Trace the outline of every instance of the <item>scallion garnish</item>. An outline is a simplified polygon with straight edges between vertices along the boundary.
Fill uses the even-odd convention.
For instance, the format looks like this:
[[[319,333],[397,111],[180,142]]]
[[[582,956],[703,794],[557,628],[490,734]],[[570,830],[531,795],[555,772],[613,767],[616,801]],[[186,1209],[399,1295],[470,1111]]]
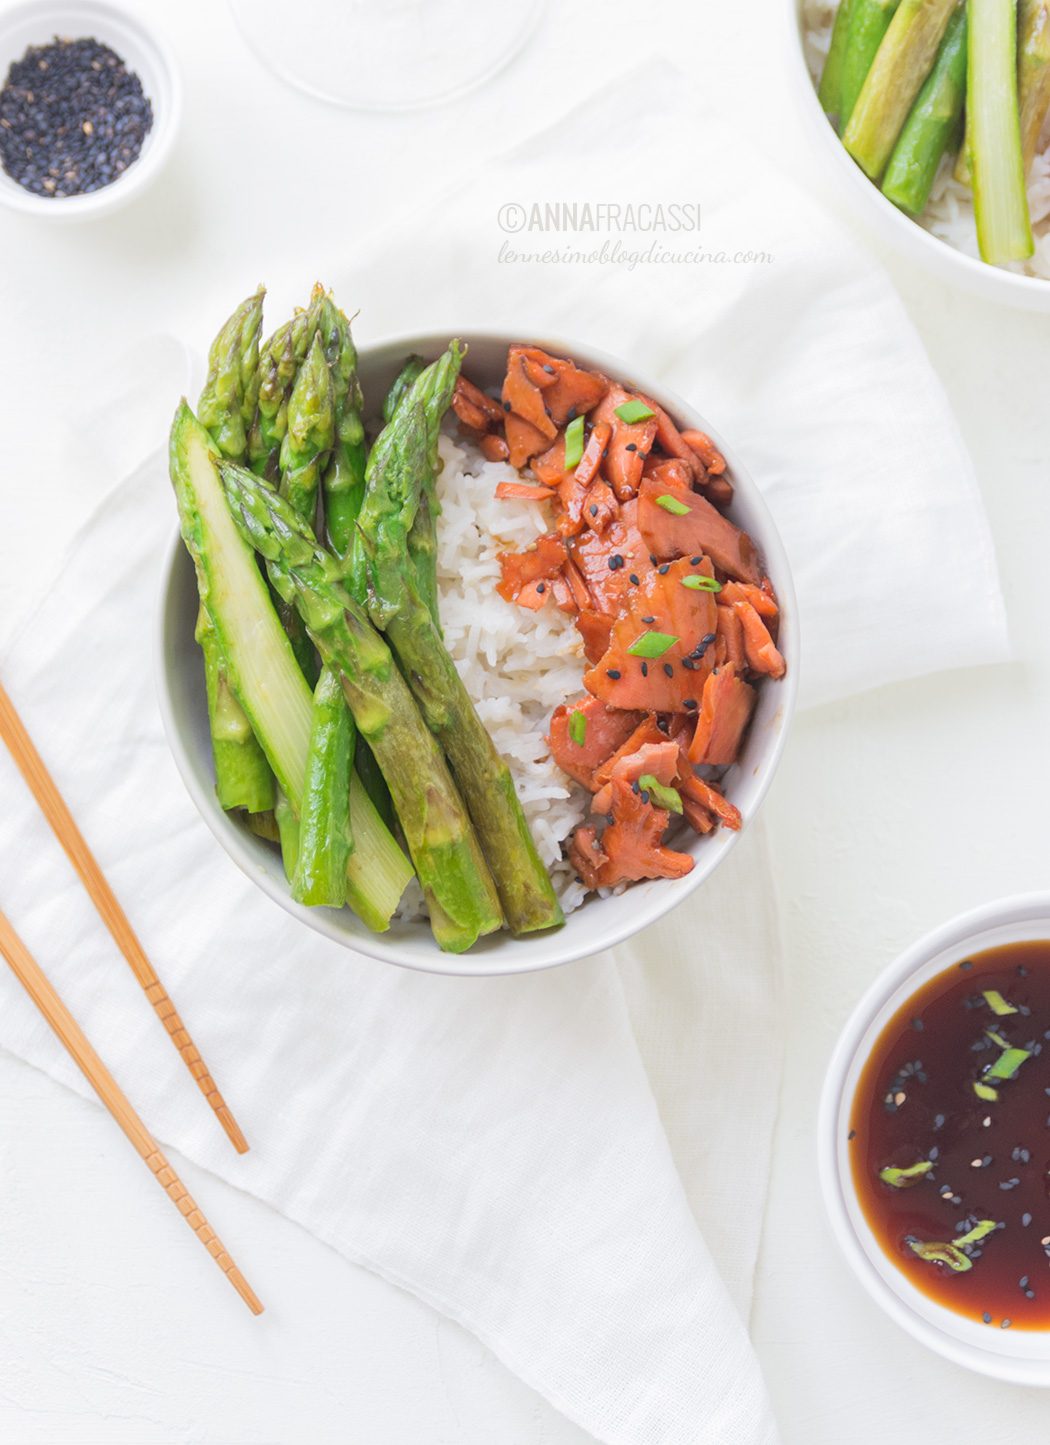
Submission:
[[[656,504],[669,513],[676,516],[689,515],[690,507],[668,493],[656,498]]]
[[[882,1168],[879,1173],[879,1179],[897,1189],[909,1187],[934,1168],[933,1161],[921,1161],[905,1168],[891,1167]]]
[[[656,659],[660,657],[672,646],[679,641],[678,637],[656,631],[647,631],[639,636],[627,649],[629,655],[650,659]]]
[[[993,989],[983,990],[983,996],[988,1005],[997,1016],[1005,1016],[1018,1013],[1018,1009],[1007,1002],[999,991]]]
[[[648,793],[659,806],[677,814],[683,814],[683,807],[680,795],[675,789],[662,784],[652,774],[646,774],[639,777],[638,781],[640,789]]]
[[[716,578],[701,574],[692,574],[681,579],[682,585],[691,590],[701,590],[713,593],[719,593],[722,589],[722,585]]]
[[[1023,1063],[1031,1057],[1031,1052],[1027,1050],[1008,1046],[986,1072],[985,1078],[1004,1080],[1010,1080],[1014,1078]]]
[[[975,1227],[951,1243],[934,1241],[926,1242],[913,1239],[907,1239],[908,1245],[917,1256],[925,1261],[945,1264],[954,1272],[966,1272],[974,1266],[971,1258],[964,1253],[964,1247],[978,1242],[983,1239],[997,1228],[997,1222],[989,1220],[981,1220]]]
[[[570,715],[568,728],[571,740],[579,747],[583,746],[586,738],[587,726],[587,718],[583,711],[575,710]]]
[[[584,448],[584,417],[580,415],[573,419],[566,428],[564,441],[565,451],[565,466],[567,470],[575,468],[582,459]]]
[[[994,1102],[998,1100],[998,1090],[979,1081],[974,1081],[973,1088],[976,1096],[986,1102]]]
[[[639,399],[631,399],[615,408],[615,415],[626,424],[634,424],[652,418],[656,413]]]

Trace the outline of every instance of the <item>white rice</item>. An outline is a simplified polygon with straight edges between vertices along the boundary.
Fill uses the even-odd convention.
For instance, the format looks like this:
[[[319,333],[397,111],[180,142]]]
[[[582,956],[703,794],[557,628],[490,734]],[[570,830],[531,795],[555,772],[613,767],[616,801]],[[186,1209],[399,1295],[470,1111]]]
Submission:
[[[495,746],[508,763],[533,836],[566,913],[582,904],[587,894],[563,852],[563,845],[588,812],[590,795],[563,773],[550,755],[546,735],[552,709],[581,692],[585,661],[580,637],[569,616],[550,603],[536,612],[505,602],[495,590],[501,574],[497,558],[499,551],[523,550],[551,527],[540,504],[496,499],[494,490],[500,481],[521,481],[519,473],[506,462],[488,462],[475,444],[458,436],[443,435],[439,442],[443,465],[437,488],[442,510],[438,526],[438,566],[441,618],[447,646]],[[422,896],[417,886],[399,909],[402,916],[417,916],[422,910]]]
[[[953,177],[954,156],[947,156],[938,172],[926,210],[919,222],[935,236],[968,255],[979,257],[971,190]],[[1050,135],[1044,132],[1042,149],[1034,160],[1027,187],[1036,250],[1031,260],[1004,268],[1050,281]],[[830,41],[838,0],[803,0],[806,63],[816,84],[819,78]]]

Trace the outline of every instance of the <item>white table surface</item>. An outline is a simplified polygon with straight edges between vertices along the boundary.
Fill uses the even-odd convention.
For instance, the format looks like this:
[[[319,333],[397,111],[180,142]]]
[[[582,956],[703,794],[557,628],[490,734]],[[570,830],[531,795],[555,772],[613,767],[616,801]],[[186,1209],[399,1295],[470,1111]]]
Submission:
[[[752,1328],[787,1445],[878,1445],[968,1438],[1007,1442],[1042,1427],[1045,1397],[968,1375],[920,1349],[882,1317],[847,1273],[827,1237],[814,1178],[814,1109],[833,1037],[864,983],[912,937],[959,909],[998,895],[1048,886],[1050,655],[1046,639],[1045,549],[1050,531],[1050,322],[977,303],[883,254],[922,334],[978,466],[1003,573],[1018,661],[1008,667],[929,678],[800,718],[767,809],[781,895],[788,964],[787,1065]],[[122,342],[153,331],[183,331],[186,317],[216,316],[270,270],[305,276],[379,216],[411,208],[414,187],[435,188],[567,107],[573,98],[651,50],[674,57],[719,106],[768,143],[835,210],[843,203],[810,152],[785,88],[781,0],[746,7],[715,0],[582,0],[554,7],[527,52],[494,83],[453,106],[412,117],[383,118],[329,110],[279,86],[244,50],[221,3],[138,0],[134,8],[163,20],[184,70],[188,102],[177,153],[162,186],[131,210],[86,228],[54,228],[0,212],[0,385],[5,423],[0,488],[0,636],[6,633],[39,569],[40,548],[63,545],[97,500],[95,485],[60,460],[50,416],[76,402],[77,381]],[[158,1247],[169,1208],[105,1115],[26,1066],[0,1054],[0,1438],[22,1445],[251,1445],[359,1441],[374,1445],[568,1445],[588,1439],[500,1366],[475,1340],[413,1299],[343,1260],[267,1207],[179,1161],[220,1233],[265,1268],[268,1315],[256,1324],[206,1276],[189,1275],[183,1252]],[[323,193],[328,234],[316,241],[310,220]]]

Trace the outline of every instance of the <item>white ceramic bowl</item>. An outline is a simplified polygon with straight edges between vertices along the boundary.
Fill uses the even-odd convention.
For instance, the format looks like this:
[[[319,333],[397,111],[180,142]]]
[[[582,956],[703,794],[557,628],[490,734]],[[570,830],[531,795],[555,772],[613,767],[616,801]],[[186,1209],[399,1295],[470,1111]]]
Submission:
[[[901,1005],[930,978],[984,949],[1021,941],[1050,939],[1050,893],[1011,897],[982,906],[951,921],[919,940],[879,976],[854,1010],[835,1049],[826,1076],[819,1113],[818,1144],[821,1185],[833,1232],[857,1278],[886,1313],[919,1341],[950,1360],[978,1372],[1020,1384],[1050,1386],[1050,1331],[992,1329],[943,1307],[915,1287],[883,1249],[864,1216],[853,1183],[848,1146],[852,1102],[859,1078],[883,1028]]]
[[[889,201],[852,160],[822,110],[804,55],[803,0],[785,0],[784,11],[788,30],[787,43],[791,82],[814,143],[829,159],[859,215],[887,242],[943,279],[989,299],[1031,310],[1050,311],[1050,282],[988,265],[939,239]]]
[[[686,844],[697,860],[693,871],[683,879],[647,881],[633,885],[620,896],[590,900],[569,916],[564,928],[518,940],[505,932],[480,941],[469,953],[457,957],[439,951],[425,923],[396,924],[384,935],[371,934],[350,911],[305,908],[292,901],[277,851],[248,832],[219,806],[215,793],[200,656],[193,637],[198,600],[192,564],[177,536],[165,561],[157,643],[160,704],[171,750],[192,798],[218,840],[248,876],[288,912],[323,935],[376,958],[429,971],[462,974],[508,974],[554,966],[611,947],[643,929],[703,885],[733,845],[738,834],[722,829]],[[730,516],[753,536],[778,594],[781,610],[779,644],[788,665],[785,678],[764,683],[740,760],[727,776],[726,792],[741,810],[746,824],[754,818],[780,758],[796,695],[799,659],[797,608],[787,559],[762,497],[730,448],[697,410],[653,380],[590,348],[549,336],[533,339],[551,351],[632,382],[659,401],[680,424],[708,431],[725,455],[737,490]],[[448,334],[406,337],[363,350],[358,361],[365,394],[373,403],[383,397],[409,352],[433,359],[447,346]],[[468,367],[471,379],[484,386],[499,383],[504,372],[508,345],[521,334],[464,333],[469,350]]]
[[[138,157],[115,182],[93,193],[67,197],[41,197],[23,188],[0,167],[0,201],[15,210],[56,221],[82,220],[111,212],[140,194],[158,175],[171,150],[181,114],[181,84],[177,68],[165,42],[136,15],[105,0],[66,0],[66,4],[31,1],[0,11],[0,84],[5,80],[11,63],[22,59],[28,47],[48,44],[57,36],[72,39],[91,37],[111,47],[138,76],[153,109],[153,123]]]

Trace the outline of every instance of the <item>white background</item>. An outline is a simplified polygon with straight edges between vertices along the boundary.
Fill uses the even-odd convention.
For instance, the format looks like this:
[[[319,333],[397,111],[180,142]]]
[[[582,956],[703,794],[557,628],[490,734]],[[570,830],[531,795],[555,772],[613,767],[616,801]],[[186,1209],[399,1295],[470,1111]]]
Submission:
[[[996,540],[1018,659],[1014,665],[897,686],[799,719],[767,808],[787,942],[787,1067],[752,1330],[788,1445],[1014,1439],[1043,1428],[1045,1397],[969,1376],[921,1350],[870,1306],[833,1251],[814,1180],[813,1118],[823,1070],[834,1037],[861,988],[909,939],[957,910],[998,895],[1048,886],[1050,671],[1046,553],[1050,527],[1050,322],[978,303],[884,254],[946,387],[979,473]],[[163,21],[185,73],[187,110],[176,154],[161,186],[127,213],[71,230],[0,213],[0,391],[4,423],[0,473],[0,635],[6,635],[54,548],[62,548],[99,496],[60,456],[53,417],[120,342],[217,317],[270,270],[312,278],[318,265],[361,234],[533,130],[646,52],[668,54],[716,107],[761,139],[834,210],[844,206],[797,118],[787,85],[781,0],[731,6],[716,0],[567,0],[553,8],[526,53],[493,84],[454,105],[414,117],[384,118],[328,110],[278,85],[245,51],[222,4],[141,0],[134,7]],[[235,1253],[265,1275],[269,1313],[254,1323],[226,1290],[188,1288],[183,1251],[167,1247],[169,1207],[105,1115],[30,1069],[0,1054],[0,1437],[20,1445],[138,1445],[366,1442],[370,1445],[565,1445],[586,1440],[453,1324],[339,1257],[257,1202],[186,1165],[183,1176]],[[886,598],[923,626],[921,596]]]

